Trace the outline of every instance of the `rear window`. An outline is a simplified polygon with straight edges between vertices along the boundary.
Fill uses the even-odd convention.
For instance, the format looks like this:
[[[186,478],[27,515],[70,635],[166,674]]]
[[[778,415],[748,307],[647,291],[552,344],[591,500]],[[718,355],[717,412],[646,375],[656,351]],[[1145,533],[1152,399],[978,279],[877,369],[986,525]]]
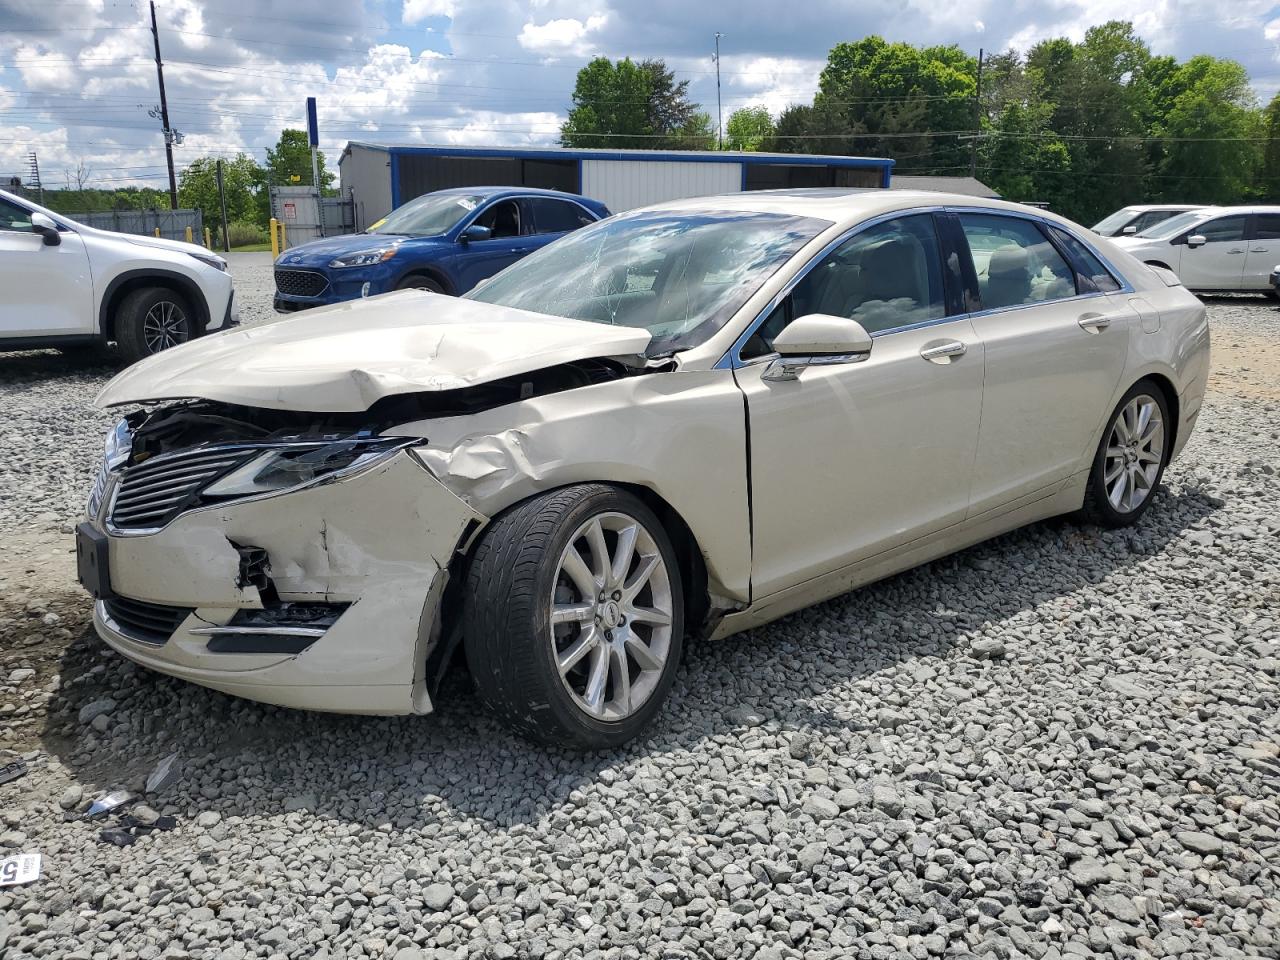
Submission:
[[[1120,289],[1121,285],[1093,252],[1082,242],[1068,232],[1055,227],[1052,231],[1061,244],[1066,248],[1078,268],[1077,283],[1079,293],[1104,292],[1112,292]]]

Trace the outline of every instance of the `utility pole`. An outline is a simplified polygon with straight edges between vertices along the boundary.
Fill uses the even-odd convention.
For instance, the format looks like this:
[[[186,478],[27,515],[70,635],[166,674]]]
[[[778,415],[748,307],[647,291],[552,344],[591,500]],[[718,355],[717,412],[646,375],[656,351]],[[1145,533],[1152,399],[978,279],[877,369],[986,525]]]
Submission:
[[[230,252],[228,225],[225,199],[224,182],[223,161],[220,157],[216,162],[216,179],[220,204],[224,252]]]
[[[977,64],[976,85],[974,108],[974,136],[971,143],[970,158],[970,177],[976,177],[976,165],[978,144],[981,134],[981,109],[982,78],[984,51],[980,48]]]
[[[172,147],[175,139],[175,134],[170,127],[167,105],[155,7],[154,0],[150,4],[151,22],[159,87],[160,103],[160,116],[164,134],[170,193],[171,209],[178,209],[178,199]]]
[[[715,53],[713,58],[716,65],[717,107],[717,149],[723,150],[723,126],[721,100],[720,61],[720,40],[723,33],[715,32]]]
[[[38,202],[42,205],[44,201],[43,194],[43,187],[40,175],[36,151],[29,151],[28,162],[28,166],[29,170],[28,174],[29,186],[33,187],[37,190],[39,198]]]

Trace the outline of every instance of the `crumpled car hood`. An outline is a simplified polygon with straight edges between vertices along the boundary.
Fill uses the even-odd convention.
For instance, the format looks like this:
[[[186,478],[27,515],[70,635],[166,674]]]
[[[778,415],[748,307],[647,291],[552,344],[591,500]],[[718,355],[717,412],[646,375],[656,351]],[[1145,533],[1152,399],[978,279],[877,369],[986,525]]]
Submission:
[[[643,353],[652,335],[646,330],[555,317],[422,291],[404,291],[291,315],[286,318],[200,338],[141,361],[120,373],[104,387],[94,402],[100,407],[159,400],[199,398],[253,407],[310,412],[359,412],[390,395],[457,389],[589,358],[632,357]]]

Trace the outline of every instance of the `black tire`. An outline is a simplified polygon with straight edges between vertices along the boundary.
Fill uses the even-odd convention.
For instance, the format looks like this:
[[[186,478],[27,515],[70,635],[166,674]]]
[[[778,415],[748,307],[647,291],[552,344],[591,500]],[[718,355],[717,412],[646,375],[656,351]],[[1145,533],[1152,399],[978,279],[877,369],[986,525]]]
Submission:
[[[133,290],[124,297],[116,311],[114,327],[115,336],[121,355],[127,365],[198,336],[199,331],[194,311],[186,298],[173,290],[162,287],[147,287]]]
[[[436,280],[428,276],[420,274],[415,274],[402,279],[396,286],[396,290],[419,289],[442,294],[446,292],[443,286]]]
[[[496,518],[486,530],[471,559],[467,578],[464,617],[464,652],[478,694],[490,710],[515,731],[542,744],[592,750],[614,748],[636,737],[661,709],[673,683],[680,659],[684,627],[682,574],[673,549],[656,515],[635,496],[610,486],[593,484],[568,487],[529,499]],[[552,599],[564,588],[560,565],[573,537],[594,518],[622,516],[638,522],[649,535],[665,566],[671,609],[665,661],[647,676],[651,691],[630,715],[611,720],[598,719],[575,699],[555,662],[572,645],[550,623]],[[600,638],[620,635],[606,632],[598,617],[594,624]],[[594,650],[580,659],[580,667],[589,671]],[[583,633],[594,628],[589,624],[568,627]],[[600,639],[601,656],[608,657],[609,644]]]
[[[1145,379],[1134,384],[1121,399],[1107,420],[1091,467],[1085,493],[1083,513],[1087,520],[1111,528],[1125,527],[1136,523],[1151,505],[1172,451],[1172,429],[1167,402],[1163,391],[1153,380]],[[1119,505],[1108,494],[1107,473],[1109,443],[1118,420],[1129,405],[1141,396],[1154,402],[1159,412],[1161,424],[1160,451],[1153,478],[1143,481],[1145,494],[1139,503],[1131,507],[1125,501],[1122,489]]]

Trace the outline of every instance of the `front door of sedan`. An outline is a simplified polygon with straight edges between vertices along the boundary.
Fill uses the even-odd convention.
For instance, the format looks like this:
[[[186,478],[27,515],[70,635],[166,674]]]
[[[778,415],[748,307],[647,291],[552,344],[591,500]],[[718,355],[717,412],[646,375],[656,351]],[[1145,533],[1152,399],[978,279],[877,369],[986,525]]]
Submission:
[[[971,517],[1018,501],[1046,495],[1086,463],[1094,448],[1102,419],[1108,411],[1126,361],[1130,325],[1138,320],[1125,295],[1118,293],[1119,285],[1080,241],[1063,234],[1062,241],[1071,245],[1073,259],[1090,257],[1091,264],[1076,271],[1037,222],[1015,215],[958,212],[958,219],[975,262],[982,310],[970,315],[975,331],[984,343],[986,365],[980,430],[972,481]]]
[[[1249,229],[1249,239],[1241,288],[1251,290],[1267,290],[1271,288],[1270,275],[1280,261],[1280,213],[1255,213],[1252,218],[1252,223]]]
[[[1187,288],[1203,290],[1240,290],[1245,268],[1247,244],[1245,239],[1248,214],[1233,214],[1208,221],[1190,230],[1182,239],[1179,277]],[[1203,237],[1205,242],[1196,246],[1190,243],[1191,237]]]
[[[931,214],[914,214],[875,224],[856,234],[811,269],[744,346],[736,377],[747,398],[753,532],[752,593],[758,599],[960,522],[965,515],[978,432],[983,384],[983,347],[966,317],[948,319],[937,233]],[[804,367],[794,381],[767,380],[773,338],[795,317],[815,313],[856,319],[873,337],[873,348],[865,361]]]
[[[507,198],[495,201],[478,212],[472,223],[490,229],[490,235],[487,239],[466,241],[456,260],[456,273],[459,281],[457,293],[462,294],[543,245],[533,233],[526,205],[519,199]]]

